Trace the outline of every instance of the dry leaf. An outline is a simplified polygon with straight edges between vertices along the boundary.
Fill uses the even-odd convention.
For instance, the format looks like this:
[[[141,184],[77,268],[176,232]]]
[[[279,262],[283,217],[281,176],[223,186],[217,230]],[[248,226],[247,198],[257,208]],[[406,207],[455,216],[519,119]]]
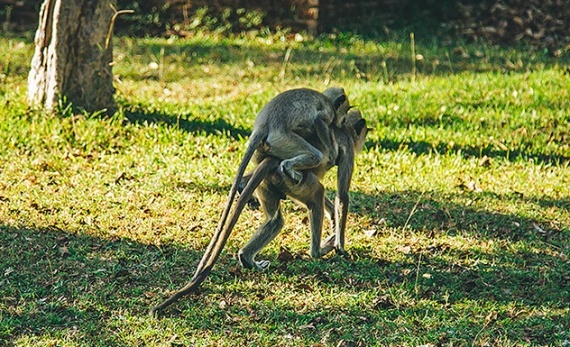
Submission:
[[[369,229],[364,231],[364,234],[369,237],[373,237],[374,236],[378,233],[378,230],[375,228],[371,229]]]
[[[533,222],[532,224],[535,230],[540,233],[543,234],[548,234],[548,232],[535,223]]]
[[[148,291],[143,294],[145,298],[151,299],[156,297],[156,293]]]
[[[479,193],[483,191],[477,184],[474,180],[471,180],[467,182],[461,182],[458,186],[459,188],[463,190],[472,192]]]
[[[294,257],[292,253],[288,251],[285,247],[281,247],[280,250],[280,252],[277,258],[278,261],[283,263],[287,263],[293,261],[294,259]]]
[[[125,269],[121,269],[115,273],[114,278],[124,278],[130,276],[130,272],[129,271]]]
[[[411,247],[409,246],[402,246],[398,248],[397,251],[405,254],[410,254],[411,252]]]
[[[133,178],[134,177],[124,172],[120,172],[118,176],[115,178],[114,183],[117,184],[124,180],[132,180]]]
[[[491,158],[487,157],[488,156],[484,156],[480,158],[479,163],[478,161],[479,166],[485,167],[489,167],[491,164]]]
[[[59,253],[61,257],[65,257],[70,255],[70,253],[68,247],[63,246],[58,248],[58,253]]]
[[[297,287],[298,289],[303,290],[310,291],[308,292],[313,292],[314,290],[310,285],[306,284],[302,283],[304,284],[299,284]]]

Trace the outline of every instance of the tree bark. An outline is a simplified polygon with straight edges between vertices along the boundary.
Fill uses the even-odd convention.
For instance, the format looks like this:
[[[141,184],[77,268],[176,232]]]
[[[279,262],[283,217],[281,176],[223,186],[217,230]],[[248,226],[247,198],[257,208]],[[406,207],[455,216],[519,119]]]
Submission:
[[[51,111],[60,101],[90,112],[104,110],[111,112],[115,110],[113,78],[111,65],[112,59],[112,42],[109,38],[116,0],[45,0],[41,7],[39,23],[35,38],[35,50],[28,79],[28,99],[31,104],[42,106]]]

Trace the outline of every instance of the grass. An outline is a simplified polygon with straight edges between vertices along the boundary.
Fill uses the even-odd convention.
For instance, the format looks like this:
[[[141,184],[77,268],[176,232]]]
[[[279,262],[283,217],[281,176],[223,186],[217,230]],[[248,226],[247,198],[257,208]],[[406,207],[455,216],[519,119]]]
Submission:
[[[0,345],[29,346],[244,346],[567,346],[570,342],[570,169],[570,84],[567,55],[555,60],[533,50],[488,46],[483,43],[445,42],[415,34],[416,71],[413,77],[409,33],[400,33],[387,42],[343,34],[314,39],[262,35],[225,38],[204,34],[185,40],[119,38],[115,42],[115,72],[120,109],[112,118],[75,112],[63,106],[55,115],[27,107],[25,100],[26,75],[33,48],[30,38],[0,37],[0,278]],[[309,235],[304,210],[285,203],[286,229],[262,254],[273,262],[265,274],[240,269],[233,256],[259,222],[260,212],[248,210],[239,222],[213,274],[200,293],[175,304],[160,320],[147,317],[147,309],[189,280],[215,226],[257,111],[276,93],[300,85],[323,90],[328,85],[342,85],[373,127],[353,180],[348,246],[352,260],[332,256],[318,262],[307,257]],[[277,261],[282,247],[293,253],[294,261]],[[333,173],[325,183],[334,188]]]

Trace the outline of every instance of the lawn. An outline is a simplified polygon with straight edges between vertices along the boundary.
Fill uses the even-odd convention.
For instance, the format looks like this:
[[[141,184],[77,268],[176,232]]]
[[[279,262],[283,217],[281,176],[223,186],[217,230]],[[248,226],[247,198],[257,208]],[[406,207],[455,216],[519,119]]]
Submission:
[[[115,42],[115,66],[118,112],[110,117],[73,111],[63,104],[53,115],[25,105],[26,78],[33,49],[31,37],[0,37],[0,346],[503,346],[570,346],[570,86],[569,53],[555,59],[527,47],[497,47],[490,44],[440,40],[416,34],[413,60],[409,33],[393,33],[389,41],[340,33],[315,39],[283,34],[253,34],[226,38],[205,34],[186,39],[118,38]],[[265,273],[242,270],[233,257],[263,217],[259,211],[246,209],[212,274],[200,293],[181,300],[157,319],[148,316],[146,311],[189,280],[216,225],[257,111],[278,92],[301,86],[322,90],[333,85],[342,85],[372,127],[353,178],[347,247],[351,259],[333,256],[318,261],[308,258],[309,230],[305,211],[289,202],[284,204],[286,224],[282,233],[261,255],[272,263]],[[325,180],[332,196],[335,185],[333,172]]]

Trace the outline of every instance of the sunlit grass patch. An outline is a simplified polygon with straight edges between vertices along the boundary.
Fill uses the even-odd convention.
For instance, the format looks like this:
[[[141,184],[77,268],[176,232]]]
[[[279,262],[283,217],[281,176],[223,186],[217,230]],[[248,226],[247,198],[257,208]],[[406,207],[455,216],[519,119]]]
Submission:
[[[565,345],[570,340],[569,281],[570,182],[569,109],[570,86],[565,57],[553,59],[536,52],[471,43],[443,44],[416,34],[416,75],[412,80],[409,33],[388,42],[341,35],[298,41],[282,39],[277,35],[226,38],[204,35],[185,40],[119,38],[115,46],[115,72],[119,111],[111,117],[75,112],[65,106],[53,115],[27,107],[25,100],[26,75],[32,48],[30,39],[2,38],[0,56],[0,328],[0,341],[20,346],[37,345],[93,346],[154,345],[239,346],[247,344],[288,346]],[[343,85],[372,128],[354,174],[348,240],[349,260],[334,256],[314,261],[307,256],[309,233],[304,211],[287,201],[284,205],[286,223],[282,234],[259,256],[273,263],[266,273],[241,270],[233,256],[260,222],[261,212],[246,210],[202,293],[181,300],[159,320],[147,317],[148,308],[188,281],[215,227],[257,111],[278,92],[301,85],[321,90],[331,85]],[[284,247],[294,258],[288,262],[276,260]],[[334,171],[325,180],[333,195]]]

